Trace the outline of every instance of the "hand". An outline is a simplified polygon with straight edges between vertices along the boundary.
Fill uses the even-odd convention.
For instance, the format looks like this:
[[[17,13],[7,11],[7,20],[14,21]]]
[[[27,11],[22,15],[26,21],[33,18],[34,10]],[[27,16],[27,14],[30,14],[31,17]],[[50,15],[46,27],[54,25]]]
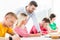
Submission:
[[[20,40],[20,37],[16,35],[12,37],[13,39],[14,40]]]

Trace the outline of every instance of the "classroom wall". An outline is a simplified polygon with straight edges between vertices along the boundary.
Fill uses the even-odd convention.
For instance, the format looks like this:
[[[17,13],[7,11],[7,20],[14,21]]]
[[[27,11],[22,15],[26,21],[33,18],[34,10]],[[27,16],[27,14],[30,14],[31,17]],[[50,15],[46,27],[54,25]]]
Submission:
[[[0,17],[1,16],[4,16],[7,12],[11,11],[15,12],[16,9],[27,5],[31,0],[21,0],[23,1],[19,0],[0,0],[0,15],[1,13]],[[42,13],[43,16],[41,17],[48,16],[48,14],[47,13],[50,8],[52,8],[52,1],[50,0],[37,0],[39,1],[35,0],[38,4],[38,6],[35,12],[36,12],[36,13],[40,18]],[[3,17],[1,17],[0,21],[2,18]]]
[[[54,0],[53,11],[54,14],[55,12],[56,16],[56,23],[60,33],[60,0]]]

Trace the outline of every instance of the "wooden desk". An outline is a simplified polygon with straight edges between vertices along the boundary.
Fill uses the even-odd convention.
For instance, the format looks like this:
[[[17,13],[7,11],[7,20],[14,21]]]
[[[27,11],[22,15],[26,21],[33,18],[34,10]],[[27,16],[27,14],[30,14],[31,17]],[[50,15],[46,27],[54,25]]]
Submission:
[[[53,36],[53,34],[49,34],[44,36],[38,37],[31,37],[25,38],[21,38],[21,40],[60,40],[60,39],[56,38],[58,39],[48,38],[50,37],[48,36]],[[58,34],[58,35],[54,33],[54,35],[60,36],[60,34]],[[47,35],[48,37],[46,37]]]
[[[22,38],[19,40],[60,40],[60,39],[54,39],[46,37],[44,36],[50,36],[48,35],[52,36],[50,35],[51,34],[47,35],[39,37],[34,37]],[[8,37],[7,39],[0,37],[0,40],[8,40]],[[60,34],[58,35],[56,36],[59,36]],[[52,33],[52,35],[53,35],[53,34]],[[54,33],[54,35],[55,35],[55,34]]]
[[[47,38],[41,37],[30,37],[28,38],[21,38],[21,40],[51,40],[51,38]]]
[[[0,40],[9,40],[9,38],[0,37]]]

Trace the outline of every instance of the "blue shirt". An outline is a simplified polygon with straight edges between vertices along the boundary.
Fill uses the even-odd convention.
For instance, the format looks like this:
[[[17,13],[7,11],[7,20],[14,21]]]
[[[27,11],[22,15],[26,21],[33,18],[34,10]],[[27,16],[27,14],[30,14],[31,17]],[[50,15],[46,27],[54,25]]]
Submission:
[[[28,14],[29,18],[28,19],[29,21],[30,17],[31,17],[33,21],[33,23],[35,26],[38,32],[40,32],[41,31],[39,25],[37,21],[36,14],[35,16],[34,12],[30,13],[27,12],[25,7],[21,7],[23,8],[19,8],[17,11],[16,9],[17,13],[17,14],[22,13],[22,12]]]

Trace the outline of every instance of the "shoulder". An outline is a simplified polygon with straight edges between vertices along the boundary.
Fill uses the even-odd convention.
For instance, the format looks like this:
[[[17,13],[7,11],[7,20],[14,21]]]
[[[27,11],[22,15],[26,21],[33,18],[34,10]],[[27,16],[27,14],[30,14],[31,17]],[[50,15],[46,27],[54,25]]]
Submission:
[[[0,22],[0,25],[2,25],[2,22]]]
[[[56,25],[56,23],[54,21],[53,23]]]
[[[15,27],[14,30],[19,30],[19,27]]]
[[[0,28],[2,26],[2,22],[0,22]]]
[[[26,7],[21,7],[19,9],[18,7],[15,11],[18,15],[20,12],[24,12],[24,8]]]
[[[12,27],[8,27],[7,26],[8,30],[13,30]]]
[[[36,30],[36,29],[35,25],[33,25],[31,30]]]
[[[16,11],[22,11],[26,8],[24,7],[19,7],[21,8],[17,8]]]

